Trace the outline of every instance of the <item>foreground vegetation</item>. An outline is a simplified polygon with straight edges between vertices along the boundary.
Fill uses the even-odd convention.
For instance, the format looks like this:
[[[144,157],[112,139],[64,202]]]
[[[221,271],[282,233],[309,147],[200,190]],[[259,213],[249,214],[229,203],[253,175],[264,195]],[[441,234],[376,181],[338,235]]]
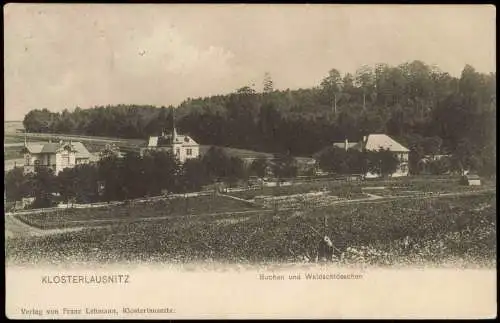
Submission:
[[[19,237],[6,239],[6,261],[12,263],[62,263],[99,262],[115,263],[144,261],[151,262],[193,262],[202,261],[262,263],[267,262],[300,262],[313,260],[320,237],[315,231],[323,233],[325,216],[328,224],[325,231],[337,247],[348,251],[345,262],[350,263],[369,263],[375,265],[411,265],[460,261],[470,264],[483,264],[494,265],[496,257],[496,198],[495,191],[471,196],[449,197],[437,199],[414,199],[367,203],[361,205],[351,204],[306,211],[263,213],[253,215],[237,214],[231,216],[181,217],[151,222],[120,223],[101,228],[85,229],[81,231],[41,237]]]

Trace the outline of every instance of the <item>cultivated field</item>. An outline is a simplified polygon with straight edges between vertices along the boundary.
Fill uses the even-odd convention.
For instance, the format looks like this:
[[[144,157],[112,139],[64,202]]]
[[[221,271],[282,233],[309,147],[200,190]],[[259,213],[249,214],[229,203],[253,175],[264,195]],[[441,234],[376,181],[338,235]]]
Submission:
[[[18,214],[14,216],[23,222],[36,228],[45,229],[65,228],[74,227],[89,227],[118,222],[127,222],[142,221],[146,219],[182,217],[186,218],[186,214],[194,216],[202,214],[249,211],[257,209],[252,204],[224,197],[207,195],[209,196],[203,196],[184,198],[172,198],[154,201],[134,202],[130,202],[119,205],[106,206],[97,208],[64,208],[33,214]]]
[[[134,214],[112,214],[118,218],[144,217],[150,214],[160,214],[156,221],[122,221],[99,228],[88,228],[78,231],[45,236],[20,236],[6,239],[6,262],[23,263],[142,262],[214,262],[235,263],[305,262],[314,261],[320,233],[328,234],[338,248],[346,251],[344,262],[348,264],[368,263],[374,265],[419,265],[456,263],[494,266],[496,257],[496,195],[494,191],[467,196],[451,196],[436,198],[424,198],[381,200],[363,203],[350,203],[335,205],[324,208],[271,212],[262,209],[251,213],[230,212],[208,215],[185,217],[179,209],[180,216],[163,218],[164,208],[158,206],[156,212],[140,206]],[[58,223],[78,217],[74,213],[63,220],[61,215],[54,217],[38,218],[37,223]],[[200,212],[207,211],[208,205],[200,206]],[[238,203],[237,210],[248,208]],[[327,220],[327,227],[324,231],[325,216]],[[96,215],[87,214],[89,219]]]
[[[266,187],[266,186],[250,190],[237,192],[233,192],[227,193],[233,196],[247,200],[251,200],[259,196],[282,196],[312,192],[328,191],[329,195],[337,196],[343,198],[360,198],[366,196],[366,193],[383,196],[404,196],[434,192],[433,193],[467,192],[471,191],[484,189],[484,185],[475,187],[469,186],[459,185],[459,177],[427,178],[422,179],[418,177],[408,177],[408,178],[378,179],[360,182],[348,182],[340,180],[321,180],[302,183],[294,185]],[[486,183],[490,188],[493,183]]]

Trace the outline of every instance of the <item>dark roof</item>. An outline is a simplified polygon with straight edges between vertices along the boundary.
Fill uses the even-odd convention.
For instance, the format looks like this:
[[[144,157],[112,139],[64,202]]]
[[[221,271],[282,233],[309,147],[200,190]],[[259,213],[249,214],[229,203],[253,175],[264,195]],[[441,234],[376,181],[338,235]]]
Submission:
[[[57,151],[61,146],[59,143],[47,143],[45,144],[44,144],[40,153],[56,153]]]
[[[25,148],[29,153],[36,154],[55,154],[58,150],[63,149],[66,147],[71,147],[70,149],[76,153],[76,159],[83,158],[90,158],[91,156],[90,152],[87,149],[81,142],[62,143],[53,143],[49,142],[44,144],[26,144]]]

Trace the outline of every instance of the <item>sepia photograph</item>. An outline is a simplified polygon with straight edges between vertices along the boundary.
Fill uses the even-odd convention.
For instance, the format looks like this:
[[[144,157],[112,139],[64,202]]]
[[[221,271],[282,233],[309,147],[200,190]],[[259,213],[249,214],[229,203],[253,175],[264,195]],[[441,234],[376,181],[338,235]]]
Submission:
[[[4,196],[6,316],[15,319],[189,318],[496,318],[496,11],[493,5],[203,4],[48,4],[10,3],[4,6]]]

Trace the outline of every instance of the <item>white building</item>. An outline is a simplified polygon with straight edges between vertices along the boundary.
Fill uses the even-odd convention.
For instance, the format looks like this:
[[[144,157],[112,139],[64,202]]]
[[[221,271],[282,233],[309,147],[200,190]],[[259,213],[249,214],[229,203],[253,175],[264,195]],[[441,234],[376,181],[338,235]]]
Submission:
[[[334,147],[341,148],[346,150],[351,149],[355,149],[359,151],[379,151],[380,149],[392,151],[397,157],[399,161],[397,169],[391,176],[393,177],[408,176],[409,172],[408,161],[409,153],[409,149],[405,147],[387,135],[383,134],[371,134],[367,136],[364,136],[362,141],[359,142],[349,143],[347,139],[343,142],[333,144]],[[368,172],[365,177],[369,178],[377,177],[379,175]]]
[[[56,175],[64,169],[67,168],[72,168],[77,165],[90,163],[92,160],[92,155],[81,142],[61,142],[57,143],[33,144],[25,143],[25,147],[23,148],[24,158],[24,173],[36,172],[38,168],[43,167],[52,169],[55,175]]]
[[[172,134],[166,134],[163,132],[161,136],[153,136],[149,138],[149,141],[147,146],[141,149],[141,155],[148,151],[168,151],[172,152],[177,159],[183,164],[187,159],[196,158],[198,157],[200,153],[199,144],[194,141],[190,136],[186,135],[178,135],[176,129],[174,128]]]

